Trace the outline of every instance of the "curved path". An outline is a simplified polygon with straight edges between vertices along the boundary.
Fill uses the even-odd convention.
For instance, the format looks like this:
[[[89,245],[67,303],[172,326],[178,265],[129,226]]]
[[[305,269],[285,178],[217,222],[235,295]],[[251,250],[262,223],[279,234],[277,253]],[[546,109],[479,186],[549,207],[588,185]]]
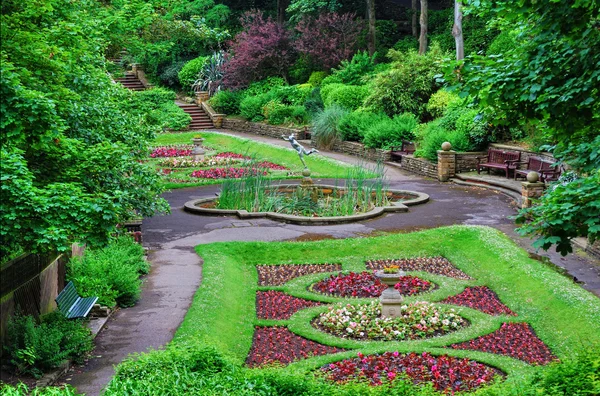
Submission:
[[[388,167],[387,175],[393,188],[421,191],[430,195],[431,203],[411,207],[407,213],[389,214],[379,218],[359,223],[325,226],[306,226],[285,224],[265,219],[241,220],[234,217],[209,217],[192,215],[183,211],[183,204],[191,199],[214,196],[219,186],[179,189],[163,195],[171,205],[171,215],[145,219],[143,225],[144,245],[148,248],[152,269],[144,285],[141,301],[135,306],[116,312],[96,340],[95,356],[84,367],[77,367],[70,372],[66,381],[88,395],[98,395],[114,373],[113,367],[131,353],[145,351],[149,348],[160,348],[170,341],[183,318],[201,281],[201,259],[194,253],[194,245],[224,241],[250,241],[307,240],[356,237],[375,234],[380,231],[391,232],[408,232],[421,229],[456,224],[483,225],[495,227],[506,233],[521,246],[531,251],[530,240],[518,237],[514,231],[514,225],[510,217],[517,212],[511,199],[497,192],[480,188],[463,187],[447,183],[442,183]],[[540,256],[534,256],[566,269],[569,274],[585,282],[582,286],[600,296],[600,265],[580,252],[564,258],[555,253],[544,253]],[[226,131],[231,134],[288,147],[287,143],[281,140]],[[338,153],[322,152],[322,154],[344,162],[359,163],[359,159]]]

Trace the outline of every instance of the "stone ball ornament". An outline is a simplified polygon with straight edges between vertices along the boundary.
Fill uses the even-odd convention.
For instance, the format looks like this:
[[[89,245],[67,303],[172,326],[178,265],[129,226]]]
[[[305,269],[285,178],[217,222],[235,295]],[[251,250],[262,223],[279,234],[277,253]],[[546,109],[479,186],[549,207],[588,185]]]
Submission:
[[[451,143],[446,141],[447,142],[442,143],[441,147],[443,151],[450,151],[452,147]]]
[[[533,172],[529,172],[526,177],[527,181],[531,183],[535,183],[539,181],[539,176],[538,172],[532,171]]]

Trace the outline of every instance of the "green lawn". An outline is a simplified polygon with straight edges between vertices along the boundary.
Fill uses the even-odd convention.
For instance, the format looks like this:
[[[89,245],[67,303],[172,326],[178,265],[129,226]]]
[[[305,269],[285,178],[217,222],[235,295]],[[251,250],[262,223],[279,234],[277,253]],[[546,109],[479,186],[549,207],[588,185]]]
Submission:
[[[491,394],[520,394],[519,389],[528,389],[533,374],[547,370],[547,366],[531,366],[520,360],[494,354],[444,348],[453,343],[465,341],[497,330],[503,322],[528,322],[559,359],[566,362],[579,351],[600,348],[600,300],[551,268],[531,258],[502,233],[487,227],[452,226],[407,234],[397,234],[378,237],[310,242],[242,242],[220,243],[197,246],[197,252],[204,260],[202,284],[195,296],[193,303],[170,346],[171,352],[189,349],[215,348],[234,373],[235,387],[215,373],[215,377],[237,390],[245,380],[255,384],[280,384],[290,381],[287,386],[299,386],[299,382],[318,385],[319,392],[347,389],[349,394],[354,392],[385,393],[385,389],[365,388],[355,384],[344,387],[324,384],[310,373],[327,363],[356,356],[358,351],[367,354],[391,351],[442,354],[469,358],[498,368],[507,374],[506,380],[482,391]],[[318,331],[309,322],[327,307],[320,306],[299,311],[288,320],[279,321],[255,319],[255,294],[257,290],[277,289],[297,297],[325,302],[349,301],[317,294],[307,291],[308,285],[330,274],[319,274],[297,278],[279,287],[258,287],[257,264],[340,263],[345,271],[363,271],[367,259],[406,258],[441,255],[474,279],[459,280],[424,272],[410,273],[437,284],[440,288],[430,293],[406,298],[407,302],[422,300],[436,302],[460,292],[467,286],[484,285],[496,292],[502,302],[519,316],[491,316],[469,308],[455,306],[461,315],[470,321],[470,326],[445,336],[415,341],[390,342],[376,341],[365,342],[338,338]],[[281,368],[243,369],[252,341],[254,325],[285,325],[294,333],[323,344],[345,348],[347,352],[301,360]],[[115,391],[131,374],[135,360],[121,364],[119,379],[112,386]],[[427,388],[416,388],[401,394],[429,394]],[[142,358],[142,362],[157,359],[151,354]]]
[[[207,153],[228,151],[253,157],[258,161],[269,161],[287,167],[290,171],[273,171],[271,175],[273,179],[300,178],[303,167],[295,150],[258,142],[251,140],[215,132],[202,132],[201,134],[205,139],[204,144],[212,150]],[[351,166],[316,154],[304,157],[313,178],[344,178]],[[192,171],[199,168],[186,168],[173,171],[169,176],[186,182],[184,183],[165,182],[165,186],[169,189],[220,183],[221,180],[206,179],[202,180],[189,177]],[[195,132],[164,134],[159,135],[153,145],[157,146],[191,144],[191,139],[199,132]],[[152,159],[151,163],[157,163],[158,159]]]

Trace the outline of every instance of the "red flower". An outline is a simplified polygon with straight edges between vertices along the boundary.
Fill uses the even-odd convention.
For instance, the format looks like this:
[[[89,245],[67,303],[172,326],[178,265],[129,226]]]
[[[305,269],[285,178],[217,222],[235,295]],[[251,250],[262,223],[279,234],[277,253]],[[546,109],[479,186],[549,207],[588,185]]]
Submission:
[[[302,309],[315,306],[321,305],[321,303],[294,297],[279,291],[268,290],[270,291],[258,291],[256,294],[256,303],[257,317],[260,319],[268,319],[285,320],[290,318],[293,314]]]
[[[491,315],[500,315],[504,314],[513,316],[517,315],[500,301],[497,295],[492,290],[485,286],[477,286],[475,287],[468,287],[461,293],[457,295],[449,297],[441,302],[444,303],[459,305],[476,309]]]

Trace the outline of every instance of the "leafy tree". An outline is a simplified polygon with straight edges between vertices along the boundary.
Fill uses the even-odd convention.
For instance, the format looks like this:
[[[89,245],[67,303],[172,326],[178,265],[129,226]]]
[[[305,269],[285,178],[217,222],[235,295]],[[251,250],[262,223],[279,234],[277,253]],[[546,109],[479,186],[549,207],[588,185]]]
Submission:
[[[106,42],[107,15],[96,1],[84,0],[74,3],[68,0],[41,0],[34,2],[5,1],[2,8],[1,95],[0,115],[2,120],[0,134],[2,173],[1,178],[0,229],[2,258],[19,247],[29,251],[63,250],[75,240],[97,245],[105,243],[118,222],[129,219],[134,213],[145,216],[169,209],[166,202],[156,197],[161,191],[159,178],[151,168],[139,161],[146,153],[148,143],[158,129],[157,125],[150,123],[139,109],[131,107],[133,93],[112,82],[105,71],[103,52]]]
[[[321,13],[333,13],[339,10],[342,5],[338,0],[292,0],[286,11],[291,15],[290,21],[298,22],[303,18],[310,16],[315,17]]]
[[[471,4],[478,11],[494,15],[503,26],[511,26],[516,32],[517,45],[507,48],[505,52],[491,56],[470,56],[456,67],[446,69],[446,78],[459,84],[462,96],[471,95],[487,110],[493,121],[513,126],[522,123],[543,123],[550,127],[550,136],[556,144],[552,149],[556,158],[569,164],[579,176],[576,180],[565,180],[560,184],[549,189],[537,207],[522,211],[516,221],[523,224],[521,233],[537,236],[534,246],[547,249],[554,245],[564,255],[572,250],[570,243],[572,238],[586,235],[593,241],[600,236],[598,171],[600,167],[600,67],[600,33],[599,24],[600,10],[595,0],[580,0],[575,2],[548,0],[525,0],[517,2],[505,0],[488,1],[472,0]]]
[[[296,25],[296,30],[299,35],[295,43],[295,48],[301,53],[305,54],[310,57],[313,63],[326,70],[336,67],[341,61],[350,59],[357,49],[357,39],[362,28],[362,21],[356,20],[354,14],[323,13],[316,18],[310,17],[305,17]]]

